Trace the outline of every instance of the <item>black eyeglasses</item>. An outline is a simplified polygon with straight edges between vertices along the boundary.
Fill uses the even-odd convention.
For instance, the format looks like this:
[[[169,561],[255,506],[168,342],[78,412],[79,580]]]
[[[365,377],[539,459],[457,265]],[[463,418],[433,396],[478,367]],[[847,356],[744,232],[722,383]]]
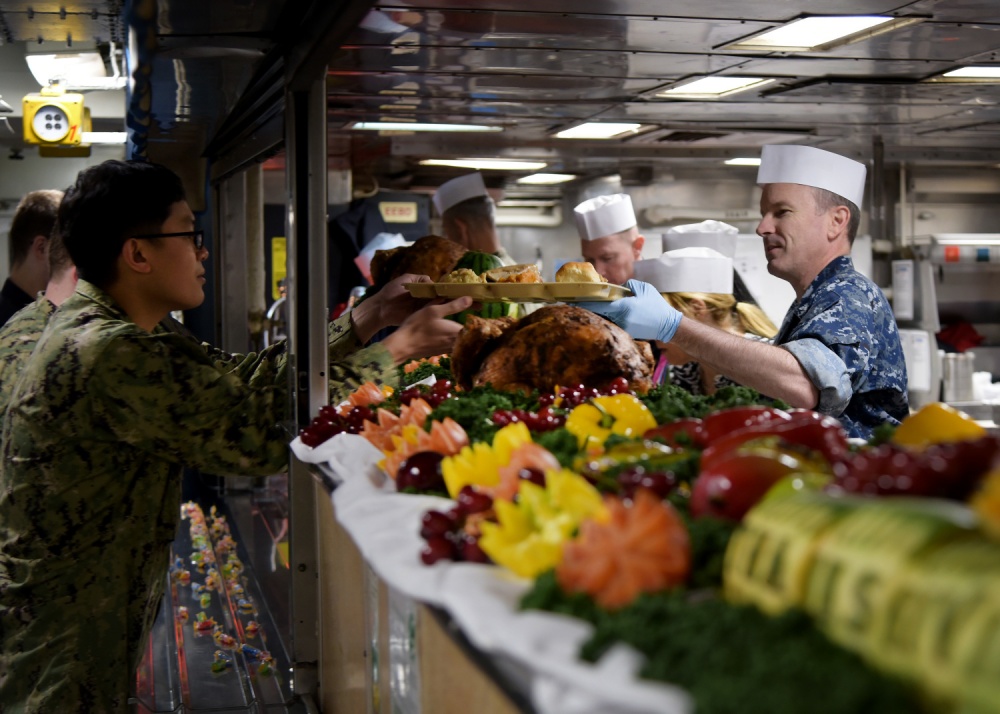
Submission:
[[[204,246],[204,230],[167,233],[145,234],[134,235],[133,238],[146,239],[177,237],[188,237],[192,239],[196,250],[201,250]]]

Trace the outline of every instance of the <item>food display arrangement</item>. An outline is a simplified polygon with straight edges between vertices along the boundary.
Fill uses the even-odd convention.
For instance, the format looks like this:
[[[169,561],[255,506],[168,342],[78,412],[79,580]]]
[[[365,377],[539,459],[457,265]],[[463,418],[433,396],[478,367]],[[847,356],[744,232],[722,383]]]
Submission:
[[[181,505],[182,522],[173,546],[174,560],[169,570],[163,612],[138,675],[137,698],[148,711],[174,711],[179,708],[220,711],[246,710],[247,706],[267,707],[285,702],[289,686],[282,673],[288,669],[283,651],[272,654],[268,641],[275,628],[267,613],[258,608],[259,592],[238,553],[238,546],[225,516],[212,507],[206,513],[198,503],[190,502]]]
[[[963,414],[934,403],[866,443],[850,443],[836,419],[765,400],[749,389],[730,387],[700,398],[668,385],[651,387],[643,374],[592,371],[577,381],[558,382],[560,371],[526,385],[524,379],[481,381],[490,355],[468,368],[470,357],[457,351],[453,356],[406,365],[397,391],[365,385],[340,407],[325,407],[292,447],[341,482],[333,496],[338,518],[379,575],[417,599],[445,608],[482,651],[516,659],[541,682],[582,693],[608,712],[999,712],[1000,703],[1000,441]]]

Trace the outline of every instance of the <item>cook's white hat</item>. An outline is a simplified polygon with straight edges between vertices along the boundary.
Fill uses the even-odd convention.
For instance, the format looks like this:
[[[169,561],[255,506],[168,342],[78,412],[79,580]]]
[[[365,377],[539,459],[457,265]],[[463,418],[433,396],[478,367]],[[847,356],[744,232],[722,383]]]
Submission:
[[[477,172],[451,179],[440,186],[433,196],[433,203],[439,215],[443,215],[446,210],[466,200],[480,196],[485,196],[489,195],[487,191],[481,174]]]
[[[866,173],[865,165],[841,155],[812,147],[795,145],[767,145],[762,148],[761,161],[757,178],[758,185],[774,183],[794,183],[828,190],[852,202],[860,209],[863,201]]]
[[[576,206],[574,210],[574,215],[579,235],[582,240],[596,240],[635,227],[637,223],[632,204],[631,198],[626,194],[613,194],[589,199]]]
[[[634,265],[634,277],[655,287],[660,293],[693,292],[733,294],[733,260],[713,249],[702,247],[689,247],[664,253],[656,259],[637,261]]]
[[[669,228],[666,234],[662,236],[663,251],[672,251],[690,247],[700,247],[711,248],[731,259],[735,258],[737,243],[738,228],[716,220],[705,220],[700,223],[683,225]]]

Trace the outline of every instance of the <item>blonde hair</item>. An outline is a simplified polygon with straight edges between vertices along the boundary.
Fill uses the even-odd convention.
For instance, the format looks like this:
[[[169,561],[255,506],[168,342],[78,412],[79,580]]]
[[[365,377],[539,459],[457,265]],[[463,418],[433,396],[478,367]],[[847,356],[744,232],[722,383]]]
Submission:
[[[721,329],[742,334],[747,332],[766,338],[773,338],[779,332],[776,326],[758,306],[749,303],[737,302],[733,295],[724,293],[683,292],[685,293],[662,293],[665,300],[687,317],[694,317],[695,312],[691,304],[696,299],[704,303],[715,326]]]

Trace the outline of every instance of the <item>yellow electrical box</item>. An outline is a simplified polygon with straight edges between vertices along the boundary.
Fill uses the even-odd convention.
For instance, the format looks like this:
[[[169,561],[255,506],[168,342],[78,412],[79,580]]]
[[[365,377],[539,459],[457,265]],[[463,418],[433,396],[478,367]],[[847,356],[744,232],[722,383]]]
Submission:
[[[84,98],[82,94],[65,92],[57,87],[45,87],[40,92],[26,95],[23,99],[23,135],[25,143],[46,146],[79,146],[82,141],[82,133],[85,129]]]
[[[40,157],[52,157],[56,158],[61,157],[86,158],[91,156],[91,145],[88,143],[81,143],[77,144],[43,144],[38,146],[38,152]],[[89,108],[84,108],[84,115],[82,127],[82,132],[85,133],[92,131],[91,113]]]

